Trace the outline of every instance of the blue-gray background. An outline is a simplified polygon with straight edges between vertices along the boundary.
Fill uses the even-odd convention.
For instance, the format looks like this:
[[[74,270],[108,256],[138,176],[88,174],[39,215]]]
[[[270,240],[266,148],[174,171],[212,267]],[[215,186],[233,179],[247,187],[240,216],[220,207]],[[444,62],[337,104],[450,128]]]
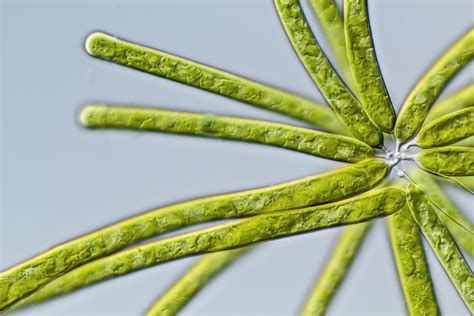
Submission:
[[[77,112],[86,102],[102,102],[154,106],[173,109],[245,116],[301,124],[290,119],[195,89],[89,57],[83,49],[84,38],[93,31],[100,30],[265,82],[317,100],[323,100],[294,53],[281,26],[271,0],[91,1],[45,1],[5,0],[1,3],[1,134],[1,270],[54,245],[112,222],[154,207],[201,196],[268,185],[334,168],[341,164],[298,153],[252,144],[161,134],[87,130],[77,124]],[[329,252],[340,229],[332,229],[262,244],[210,284],[183,311],[182,315],[293,315],[300,305]],[[390,1],[370,1],[371,23],[379,61],[394,104],[398,109],[409,90],[439,54],[473,24],[473,5],[470,0]],[[26,315],[138,315],[193,263],[196,257],[165,264],[100,284],[20,313]],[[384,223],[382,219],[371,232],[329,311],[331,315],[406,314]],[[466,310],[430,249],[428,255],[439,300],[444,314],[466,314]],[[449,84],[444,96],[473,81],[473,65],[469,66]],[[473,199],[457,189],[448,188],[448,193],[468,212]],[[304,9],[323,47],[327,47],[308,3],[304,0]]]

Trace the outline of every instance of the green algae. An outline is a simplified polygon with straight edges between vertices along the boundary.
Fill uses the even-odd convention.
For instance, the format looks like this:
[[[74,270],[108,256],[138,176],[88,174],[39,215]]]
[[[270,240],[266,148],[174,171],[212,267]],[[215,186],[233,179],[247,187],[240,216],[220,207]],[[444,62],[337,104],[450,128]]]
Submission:
[[[344,6],[345,36],[347,44],[347,53],[353,76],[357,93],[365,110],[377,127],[384,132],[391,132],[395,123],[395,113],[378,64],[370,29],[367,4],[367,0],[344,0]]]
[[[133,43],[102,33],[92,33],[86,40],[86,50],[92,56],[178,82],[262,108],[284,114],[309,123],[328,131],[340,134],[350,135],[346,128],[337,119],[330,109],[325,106],[278,89],[220,70],[167,53]]]
[[[326,39],[337,61],[343,75],[345,81],[350,88],[354,90],[354,84],[352,80],[352,74],[347,56],[346,41],[344,33],[344,21],[341,13],[334,0],[309,0],[311,6],[318,19],[319,22],[322,28]]]
[[[436,255],[446,271],[461,297],[471,313],[474,313],[474,277],[469,267],[456,245],[451,235],[437,214],[435,207],[427,198],[423,190],[416,186],[410,185],[407,191],[407,203],[414,218],[427,240]]]
[[[396,188],[386,188],[365,193],[358,196],[337,202],[307,208],[287,210],[270,213],[262,214],[209,228],[195,231],[133,247],[83,265],[57,278],[21,303],[26,305],[30,299],[35,302],[61,295],[86,286],[115,277],[123,275],[161,263],[192,255],[227,250],[249,245],[264,241],[341,225],[353,224],[392,214],[400,209],[405,203],[405,192]]]
[[[348,89],[337,74],[322,51],[311,31],[307,23],[302,10],[297,0],[274,0],[274,2],[283,25],[292,44],[300,59],[316,84],[334,111],[338,116],[347,126],[356,137],[370,145],[375,147],[381,145],[383,140],[381,132],[371,121],[361,105]]]
[[[413,137],[422,125],[428,112],[438,96],[451,78],[473,59],[474,55],[474,29],[471,29],[448,49],[439,60],[437,60],[418,83],[414,87],[406,99],[399,114],[395,127],[395,134],[398,140],[402,142],[406,142]]]
[[[414,170],[411,174],[412,179],[427,193],[426,197],[438,208],[442,210],[437,213],[442,219],[451,234],[455,240],[466,253],[472,258],[474,258],[474,225],[463,214],[453,201],[444,193],[431,175],[421,170]]]
[[[160,297],[146,313],[147,316],[170,316],[174,315],[183,308],[186,303],[214,277],[250,249],[248,248],[239,248],[232,250],[224,251],[205,255],[194,265]]]
[[[474,176],[474,148],[458,147],[443,147],[441,148],[425,149],[420,152],[417,159],[421,166],[425,169],[436,174],[444,176]]]
[[[474,106],[474,84],[470,84],[465,87],[461,89],[449,96],[435,103],[427,114],[424,124],[431,122],[433,120],[445,115],[465,108]]]
[[[372,223],[369,222],[345,227],[338,240],[323,270],[320,274],[317,282],[309,294],[300,314],[305,316],[314,315],[323,315],[340,284],[343,280],[348,270]]]
[[[311,176],[274,186],[198,199],[156,209],[103,228],[55,247],[2,273],[0,279],[0,309],[6,308],[48,283],[61,274],[90,261],[104,256],[129,245],[163,233],[194,224],[218,219],[249,216],[261,213],[283,210],[336,201],[346,196],[367,190],[384,180],[388,172],[388,166],[384,161],[377,159],[368,159],[324,174]]]
[[[404,206],[400,211],[388,217],[388,224],[393,252],[407,307],[410,315],[438,315],[440,314],[432,283],[420,234],[418,227],[411,214],[408,206]]]
[[[119,128],[136,129],[221,138],[266,144],[285,148],[324,158],[348,162],[356,162],[371,157],[373,153],[373,149],[361,141],[351,138],[283,124],[263,121],[219,116],[208,114],[189,113],[150,108],[123,107],[98,105],[88,105],[81,111],[81,123],[87,127],[100,128]]]
[[[124,267],[119,263],[114,262],[108,257],[87,263],[92,260],[102,257],[116,250],[159,233],[199,222],[223,217],[248,216],[275,211],[282,214],[285,207],[291,208],[295,205],[318,204],[315,200],[309,198],[304,202],[303,194],[315,194],[316,191],[303,189],[301,193],[298,187],[294,185],[293,189],[267,192],[257,190],[238,192],[244,194],[241,198],[237,197],[237,207],[233,206],[232,194],[218,197],[212,197],[207,200],[203,199],[191,201],[188,205],[198,202],[211,203],[201,209],[198,207],[196,211],[191,210],[196,204],[192,206],[183,214],[176,213],[172,213],[162,221],[154,220],[147,223],[140,223],[133,220],[129,222],[125,221],[118,224],[125,224],[125,229],[119,228],[116,234],[108,236],[116,238],[116,240],[108,240],[106,236],[111,233],[102,230],[104,239],[99,242],[89,239],[94,234],[86,235],[84,240],[78,243],[76,248],[71,248],[63,254],[55,251],[63,250],[53,248],[51,253],[44,253],[45,257],[40,256],[39,261],[32,260],[0,274],[0,304],[5,302],[4,295],[15,296],[14,301],[18,302],[18,297],[25,297],[24,291],[31,293],[30,288],[42,288],[37,292],[26,298],[25,302],[41,301],[103,279],[115,276],[114,271],[118,270],[117,275],[124,274],[143,267],[136,267],[142,263],[147,266],[154,257],[156,252],[151,251],[143,256],[139,247],[135,248],[138,252],[126,258]],[[89,53],[94,56],[192,86],[237,100],[289,115],[307,122],[331,132],[350,135],[347,130],[331,111],[319,104],[271,87],[166,53],[121,40],[99,33],[94,33],[87,40],[86,47]],[[265,143],[321,156],[328,158],[349,161],[358,161],[366,156],[352,156],[344,150],[340,152],[340,142],[336,147],[332,141],[341,139],[336,135],[329,135],[286,125],[266,122],[220,117],[214,115],[194,114],[197,120],[180,119],[179,114],[189,115],[189,113],[166,111],[165,116],[169,123],[152,119],[144,113],[121,113],[106,120],[106,126],[92,126],[96,127],[110,127],[155,130],[167,132],[182,133],[204,136],[226,138]],[[437,307],[423,254],[419,248],[419,237],[411,215],[407,215],[406,207],[389,218],[391,228],[396,234],[392,232],[392,241],[400,275],[410,313],[415,314],[435,314]],[[445,84],[466,62],[472,59],[472,35],[467,35],[465,39],[460,40],[425,76],[415,88],[407,99],[406,104],[411,96],[413,103],[411,109],[415,114],[415,121],[419,121],[424,107],[430,107]],[[315,50],[311,41],[312,35],[305,22],[303,14],[296,1],[281,0],[275,2],[289,6],[279,10],[280,15],[285,19],[284,23],[288,32],[300,28],[290,38],[298,51],[309,37],[309,55],[316,56],[318,60],[307,59],[313,68],[309,69],[321,71],[321,74],[311,73],[313,77],[330,78],[340,85],[333,91],[322,83],[323,88],[317,83],[321,90],[325,89],[327,94],[322,93],[328,98],[330,104],[334,109],[334,104],[348,106],[343,110],[348,110],[355,104],[349,96],[347,102],[338,103],[339,93],[346,97],[347,93],[352,96],[341,80],[334,79],[334,72],[327,60],[316,42],[316,47],[319,51]],[[341,64],[341,68],[346,75],[350,71],[345,50],[346,44],[343,32],[344,23],[333,0],[310,0],[323,27],[331,47],[335,51],[336,57]],[[364,235],[362,227],[369,227],[369,222],[346,227],[338,247],[333,254],[334,258],[339,258],[337,267],[342,267],[343,271],[332,269],[334,279],[329,279],[331,269],[327,268],[321,277],[321,280],[329,280],[324,289],[318,293],[320,306],[326,307],[337,284],[343,278],[350,259],[343,261],[354,254],[358,236]],[[438,192],[430,194],[429,199],[438,207],[442,206],[443,211],[438,213],[458,243],[472,255],[472,244],[469,245],[469,231],[464,228],[469,227],[472,234],[472,224],[459,214],[459,210],[450,208],[450,200],[439,191],[425,190],[429,192]],[[330,198],[325,202],[331,202],[351,194],[354,188],[362,184],[358,182],[355,186],[345,186],[351,181],[366,181],[371,182],[363,189],[356,189],[357,192],[366,190],[381,180],[372,181],[370,177],[383,178],[387,171],[382,171],[383,167],[376,171],[370,168],[364,172],[360,170],[354,173],[353,177],[340,177],[330,178],[335,174],[331,173],[325,180],[326,185],[332,185],[327,191],[322,180],[316,186],[323,191],[324,196],[318,201],[322,201],[335,192],[337,197]],[[432,109],[428,112],[425,121],[427,122],[460,109],[472,106],[474,84],[435,104]],[[421,163],[429,164],[432,172],[436,172],[440,174],[452,174],[452,168],[448,170],[447,166],[452,163],[459,169],[469,170],[469,163],[464,163],[464,158],[458,157],[451,152],[442,151],[423,151]],[[353,16],[354,10],[347,9],[345,14],[357,19],[345,25],[349,28],[360,29],[360,33],[350,34],[352,44],[359,44],[361,38],[371,40],[368,25],[366,6],[361,9],[357,10]],[[368,69],[364,68],[358,69],[363,75],[356,75],[355,80],[361,80],[362,85],[366,82],[363,76],[382,81],[376,62],[375,53],[370,51],[372,42],[366,46],[358,47],[350,45],[355,55],[365,53],[368,57],[362,62],[369,62]],[[168,303],[176,306],[169,309],[180,308],[198,289],[204,285],[205,280],[189,272],[197,278],[191,278],[196,282],[191,284],[180,283],[178,290],[169,296]],[[202,276],[210,276],[221,268],[217,260],[214,267],[211,263],[202,265]],[[345,112],[347,122],[358,128],[364,130],[357,119],[365,116],[353,115],[349,112]],[[214,244],[212,249],[205,249],[204,252],[215,251],[213,247],[227,247],[223,244],[219,245],[222,239],[214,240],[210,233],[203,241],[209,241],[208,245]],[[327,136],[324,148],[313,147],[306,137],[320,140],[321,135]],[[233,236],[237,236],[241,229],[250,231],[249,227],[254,227],[254,232],[261,228],[244,220],[248,225],[237,226],[232,232]],[[286,196],[281,199],[282,202],[287,196],[296,195],[297,197],[291,201],[273,204],[273,193],[275,197],[281,193]],[[400,122],[398,138],[403,141],[404,137],[410,133],[412,126],[406,127]],[[181,240],[178,246],[168,248],[178,257],[185,254],[180,253],[182,243],[187,244]],[[59,271],[66,274],[49,284],[43,277],[47,279]],[[273,219],[277,224],[287,223],[288,220],[275,213],[279,220]],[[13,280],[11,271],[19,272],[18,282],[8,283]],[[368,86],[368,90],[374,89],[381,93],[381,87],[380,82],[373,86]],[[350,5],[365,5],[365,1],[361,1],[345,1]],[[361,100],[369,115],[375,122],[374,116],[365,105],[370,102]],[[322,221],[334,219],[333,214],[328,212],[325,216],[330,218],[317,218]],[[294,226],[296,231],[300,229],[299,220],[289,221]],[[456,177],[456,180],[468,182],[474,177]],[[455,145],[469,146],[469,139]],[[232,202],[219,200],[220,197],[227,197],[231,197]],[[375,146],[375,136],[371,135],[371,141],[366,142]],[[68,273],[66,271],[85,263],[85,265]],[[210,213],[213,206],[217,208],[212,214],[198,213],[204,211]],[[193,253],[195,245],[189,245],[188,250]],[[101,267],[110,268],[111,271],[99,271]],[[360,144],[356,141],[349,140],[349,145]],[[342,184],[342,188],[337,188],[331,184],[335,181],[338,186]],[[250,208],[258,204],[257,209],[254,213]],[[368,139],[370,135],[359,136],[360,139]],[[362,146],[363,150],[370,151],[369,146]],[[377,107],[373,107],[374,112],[383,110]],[[25,283],[22,276],[31,282],[30,284]],[[226,207],[230,208],[230,214],[226,214]],[[196,244],[201,241],[200,237],[195,239]],[[442,229],[438,229],[438,233],[446,233]],[[235,257],[233,257],[223,265],[230,263]],[[109,248],[104,244],[112,241]],[[341,249],[346,249],[348,253],[343,254]],[[448,60],[447,56],[453,58],[454,62]],[[42,258],[47,258],[47,262],[41,262]],[[352,231],[353,240],[348,237]],[[469,284],[472,293],[472,279]],[[302,138],[305,146],[300,146]],[[357,205],[362,210],[362,202]],[[262,215],[258,215],[256,220],[260,220]],[[383,124],[378,123],[379,127],[383,129]],[[244,203],[245,198],[249,200],[248,204]],[[348,220],[339,215],[342,221]],[[110,257],[117,258],[121,253]],[[466,41],[464,47],[459,43]],[[359,64],[355,63],[355,67],[361,68]],[[219,253],[209,255],[218,257]],[[306,36],[302,38],[297,37],[302,34]],[[343,142],[342,149],[348,143]],[[323,227],[329,227],[333,224],[327,224]],[[150,229],[154,229],[156,233],[151,233]],[[351,84],[350,75],[347,83]],[[466,174],[462,170],[458,174]],[[158,223],[158,227],[150,227]],[[118,228],[117,224],[110,227]],[[416,89],[418,94],[413,95]],[[409,217],[411,222],[406,223]],[[292,210],[284,212],[292,212],[297,210]],[[167,255],[157,251],[163,256]],[[290,21],[288,26],[285,21]],[[301,131],[305,136],[300,136]],[[443,161],[448,157],[448,162]],[[34,277],[29,277],[31,272]],[[221,226],[214,228],[219,230]],[[304,221],[303,226],[308,224]],[[245,204],[244,208],[239,207]],[[376,133],[381,134],[376,129]],[[435,170],[445,170],[440,172]],[[250,193],[246,197],[245,193]],[[258,200],[263,197],[263,201]],[[142,230],[147,230],[144,234]],[[249,235],[254,233],[249,231]],[[416,262],[415,267],[412,262]],[[405,117],[406,122],[409,118]],[[298,17],[294,16],[295,12]]]
[[[417,144],[425,148],[444,146],[453,144],[470,137],[474,135],[474,107],[468,107],[468,108],[456,111],[438,118],[432,121],[421,128],[417,136]]]

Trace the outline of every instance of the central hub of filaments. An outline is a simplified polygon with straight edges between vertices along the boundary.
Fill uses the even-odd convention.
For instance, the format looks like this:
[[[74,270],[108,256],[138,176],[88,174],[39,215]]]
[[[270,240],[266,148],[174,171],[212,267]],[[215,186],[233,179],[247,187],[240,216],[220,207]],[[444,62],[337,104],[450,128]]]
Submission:
[[[392,167],[396,165],[406,158],[406,153],[402,152],[398,151],[400,150],[396,150],[394,151],[390,151],[386,152],[385,159]]]
[[[401,145],[397,142],[390,138],[389,143],[389,148],[381,147],[384,153],[382,157],[389,164],[390,168],[395,170],[398,176],[402,177],[404,173],[400,166],[395,167],[405,161],[409,160],[413,160],[414,155],[410,155],[409,149],[413,146],[409,143]]]
[[[396,150],[395,152],[389,152],[387,155],[387,159],[390,164],[390,165],[394,166],[401,162],[402,160],[406,160],[407,158],[407,153],[403,152],[405,151],[400,151]]]

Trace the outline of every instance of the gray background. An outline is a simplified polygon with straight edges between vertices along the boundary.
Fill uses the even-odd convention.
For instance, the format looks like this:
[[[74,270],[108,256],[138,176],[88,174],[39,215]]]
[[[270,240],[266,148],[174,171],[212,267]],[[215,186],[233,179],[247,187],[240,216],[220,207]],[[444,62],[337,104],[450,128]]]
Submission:
[[[88,102],[101,102],[155,106],[166,108],[252,117],[303,125],[296,121],[192,88],[91,58],[83,50],[84,38],[93,31],[99,30],[199,61],[286,89],[316,100],[323,100],[298,60],[284,34],[271,0],[103,1],[10,1],[1,1],[2,70],[1,85],[1,270],[56,244],[126,217],[154,207],[201,196],[273,184],[337,167],[338,163],[275,148],[243,143],[171,135],[120,131],[88,131],[77,124],[77,111]],[[182,315],[292,315],[297,310],[329,252],[340,229],[332,229],[262,244],[206,287],[183,311]],[[369,1],[375,45],[383,73],[394,104],[398,108],[411,87],[430,65],[432,61],[473,23],[473,6],[471,1],[381,1]],[[165,264],[100,284],[20,313],[26,315],[68,315],[139,314],[196,259],[189,258]],[[329,311],[331,315],[406,314],[383,219],[371,232]],[[430,249],[428,255],[439,300],[444,314],[466,314],[466,310]],[[450,83],[446,95],[474,80],[472,64]],[[467,212],[473,199],[459,190],[449,187],[448,192]],[[303,1],[305,11],[322,45],[326,46],[307,1]]]

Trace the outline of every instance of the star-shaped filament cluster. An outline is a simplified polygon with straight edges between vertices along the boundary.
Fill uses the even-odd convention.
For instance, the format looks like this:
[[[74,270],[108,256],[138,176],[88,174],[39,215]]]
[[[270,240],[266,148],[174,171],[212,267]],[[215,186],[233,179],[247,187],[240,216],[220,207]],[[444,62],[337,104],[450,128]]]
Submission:
[[[174,315],[215,275],[259,242],[344,225],[337,244],[301,311],[305,315],[318,315],[324,312],[374,220],[386,216],[394,255],[409,314],[438,315],[439,308],[425,256],[420,231],[435,253],[470,312],[474,314],[474,277],[459,248],[474,257],[473,226],[437,184],[438,179],[445,179],[464,188],[472,195],[474,170],[474,84],[440,101],[436,100],[443,88],[474,56],[474,30],[470,29],[436,61],[409,93],[398,116],[395,112],[378,64],[371,34],[366,0],[344,0],[344,12],[340,11],[333,0],[310,0],[342,72],[336,72],[314,37],[298,0],[275,0],[275,7],[295,52],[326,100],[325,105],[264,84],[173,55],[100,32],[90,34],[85,43],[87,53],[96,58],[138,70],[272,111],[278,112],[311,124],[315,129],[265,121],[152,108],[99,104],[86,104],[80,115],[80,122],[87,128],[114,128],[184,134],[251,142],[274,146],[347,163],[341,168],[268,187],[202,198],[155,209],[119,222],[59,245],[0,274],[0,311],[6,311],[49,299],[95,283],[172,260],[199,254],[207,254],[149,308],[148,315]],[[235,221],[145,243],[140,242],[165,233],[196,224],[230,218]]]

